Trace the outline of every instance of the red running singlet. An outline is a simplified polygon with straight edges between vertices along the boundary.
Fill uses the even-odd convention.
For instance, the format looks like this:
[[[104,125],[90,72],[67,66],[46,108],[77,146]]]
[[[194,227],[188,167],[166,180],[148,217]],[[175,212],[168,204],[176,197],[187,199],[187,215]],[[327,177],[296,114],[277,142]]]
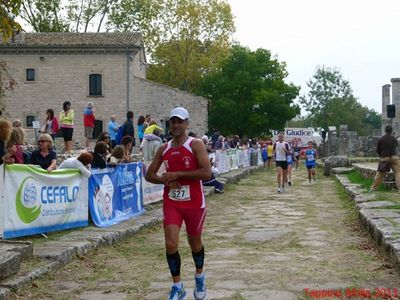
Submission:
[[[171,205],[177,207],[193,209],[205,208],[205,198],[203,192],[202,180],[178,179],[178,183],[181,185],[180,189],[171,189],[167,186],[164,187],[163,200],[164,198],[164,204]],[[194,139],[193,137],[189,137],[182,146],[176,147],[172,147],[172,140],[167,143],[167,146],[163,153],[162,158],[163,163],[167,172],[186,171],[192,171],[198,169],[198,164],[192,150],[191,145]]]

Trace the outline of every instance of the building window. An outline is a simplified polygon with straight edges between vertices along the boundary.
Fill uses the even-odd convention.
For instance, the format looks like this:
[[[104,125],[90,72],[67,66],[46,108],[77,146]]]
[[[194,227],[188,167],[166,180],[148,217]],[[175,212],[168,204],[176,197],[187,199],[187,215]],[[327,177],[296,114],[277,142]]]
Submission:
[[[26,126],[29,127],[33,127],[33,121],[35,121],[35,116],[26,116]]]
[[[26,80],[29,81],[35,81],[35,69],[26,69]]]
[[[101,96],[102,94],[102,75],[98,74],[91,74],[89,77],[89,95],[92,96]]]

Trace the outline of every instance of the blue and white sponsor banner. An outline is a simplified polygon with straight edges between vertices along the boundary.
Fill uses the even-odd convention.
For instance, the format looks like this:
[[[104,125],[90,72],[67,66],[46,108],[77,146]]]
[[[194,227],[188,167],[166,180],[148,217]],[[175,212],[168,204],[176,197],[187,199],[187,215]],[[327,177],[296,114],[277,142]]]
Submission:
[[[88,212],[87,189],[88,183],[87,179],[82,176],[78,170],[71,169],[57,170],[50,173],[36,166],[19,164],[13,164],[4,166],[4,186],[2,187],[3,201],[2,207],[3,215],[3,238],[7,239],[22,236],[49,232],[84,226],[88,226]]]
[[[96,169],[92,169],[92,175],[89,179],[89,203],[91,216],[96,226],[101,227],[107,227],[121,222],[144,212],[142,186],[143,172],[143,167],[142,163],[128,163],[119,165],[114,168]]]

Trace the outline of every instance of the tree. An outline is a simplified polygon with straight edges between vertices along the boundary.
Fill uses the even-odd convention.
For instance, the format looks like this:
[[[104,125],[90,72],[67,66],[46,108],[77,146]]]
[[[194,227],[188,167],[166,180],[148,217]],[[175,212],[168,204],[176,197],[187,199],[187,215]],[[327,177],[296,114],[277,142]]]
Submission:
[[[19,23],[14,20],[19,15],[21,6],[22,0],[4,0],[0,2],[0,35],[2,36],[3,40],[7,40],[10,36],[12,36],[14,32],[21,30],[21,27]]]
[[[235,30],[230,5],[220,0],[139,0],[140,5],[132,5],[130,0],[124,0],[123,5],[114,11],[110,19],[118,30],[128,30],[133,28],[142,30],[147,51],[150,55],[153,64],[148,71],[148,78],[180,89],[192,92],[197,89],[202,77],[215,69],[218,64],[229,52],[231,36]],[[130,15],[142,17],[141,18],[125,17]]]
[[[292,102],[298,95],[300,88],[292,84],[288,84],[283,81],[288,75],[285,64],[272,57],[270,51],[263,49],[251,50],[236,44],[231,50],[230,54],[220,65],[219,70],[205,77],[201,89],[201,95],[210,99],[209,112],[209,128],[217,128],[225,134],[236,134],[249,136],[264,135],[268,133],[270,129],[282,129],[286,121],[291,119],[300,113],[300,108]]]
[[[339,70],[330,68],[318,67],[313,77],[307,83],[310,90],[308,94],[300,96],[300,102],[309,113],[308,119],[312,120],[314,126],[321,127],[327,130],[329,125],[338,127],[343,124],[347,124],[350,130],[356,131],[361,135],[367,135],[371,133],[371,129],[376,128],[380,128],[381,121],[379,115],[374,111],[362,106],[354,95],[349,82],[345,80]]]
[[[16,82],[9,73],[8,71],[7,64],[3,61],[0,60],[0,111],[5,113],[6,109],[6,105],[5,100],[7,92],[13,91],[16,85]]]
[[[68,25],[66,20],[61,16],[61,12],[65,9],[63,5],[61,0],[24,0],[22,5],[22,9],[21,16],[32,28],[36,32],[61,32],[68,31]]]
[[[5,42],[18,31],[22,29],[19,23],[14,20],[20,14],[21,0],[3,0],[0,4],[0,36]],[[0,60],[0,111],[4,112],[6,108],[5,100],[7,92],[13,90],[16,84],[16,82],[11,76],[8,71],[7,65],[4,61]]]
[[[103,29],[105,19],[110,11],[111,4],[120,1],[116,0],[72,0],[68,1],[56,0],[23,0],[23,9],[21,16],[32,28],[36,32],[65,32],[69,31],[74,32],[81,32],[96,31],[98,32]]]

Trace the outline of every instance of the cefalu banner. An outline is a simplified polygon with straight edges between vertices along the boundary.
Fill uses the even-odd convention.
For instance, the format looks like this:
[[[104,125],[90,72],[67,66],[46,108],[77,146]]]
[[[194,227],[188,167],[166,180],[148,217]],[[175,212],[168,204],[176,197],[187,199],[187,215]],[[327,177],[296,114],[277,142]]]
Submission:
[[[143,167],[142,163],[129,163],[119,165],[113,168],[97,169],[92,169],[92,175],[89,179],[89,203],[91,216],[96,226],[101,227],[107,227],[121,222],[144,212],[142,185],[143,175]]]
[[[9,165],[2,165],[0,170],[1,174],[0,184],[1,194],[1,227],[4,239],[49,232],[85,226],[88,226],[88,203],[87,199],[88,191],[88,180],[82,176],[78,170],[73,169],[57,170],[50,173],[36,166],[19,164],[13,164]]]

